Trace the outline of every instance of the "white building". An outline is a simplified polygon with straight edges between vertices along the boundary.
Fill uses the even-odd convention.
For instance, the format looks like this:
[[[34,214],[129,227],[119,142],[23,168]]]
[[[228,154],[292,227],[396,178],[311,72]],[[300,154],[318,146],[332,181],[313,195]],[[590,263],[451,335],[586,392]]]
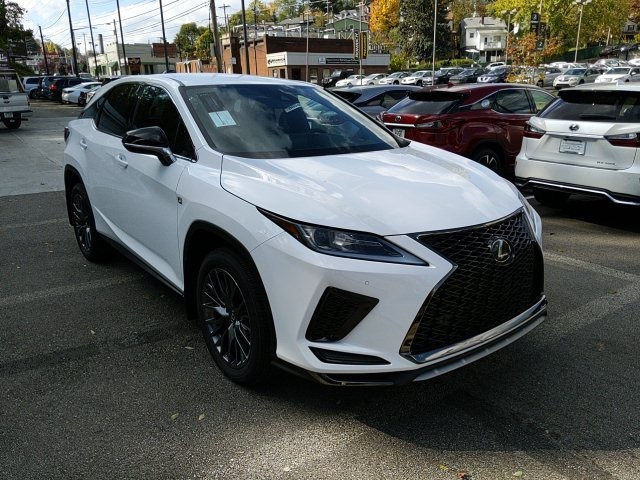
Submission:
[[[504,60],[504,52],[506,44],[507,28],[506,23],[501,19],[484,16],[464,18],[460,23],[460,52],[461,56],[471,58],[477,61],[486,62],[491,62],[500,60]]]
[[[123,52],[123,45],[119,42],[116,49],[116,43],[106,44],[104,54],[97,54],[97,65],[101,76],[121,75],[126,73],[133,74],[148,74],[161,73],[167,70],[164,52],[164,48],[162,43],[156,43],[148,44],[144,43],[126,44],[124,46],[125,59]],[[176,49],[175,44],[167,44],[167,52],[168,56],[169,70],[175,70],[176,58]],[[92,56],[89,56],[90,71],[94,74],[94,60]]]

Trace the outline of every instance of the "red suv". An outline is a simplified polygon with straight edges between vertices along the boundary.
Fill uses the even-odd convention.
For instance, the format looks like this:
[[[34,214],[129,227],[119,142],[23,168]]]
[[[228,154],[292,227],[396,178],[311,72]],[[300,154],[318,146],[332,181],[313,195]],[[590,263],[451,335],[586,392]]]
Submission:
[[[524,127],[528,119],[546,107],[556,97],[537,87],[517,84],[472,84],[438,88],[426,88],[417,92],[413,92],[381,115],[382,122],[398,136],[444,149],[472,159],[507,177],[513,176],[516,155],[520,152]]]

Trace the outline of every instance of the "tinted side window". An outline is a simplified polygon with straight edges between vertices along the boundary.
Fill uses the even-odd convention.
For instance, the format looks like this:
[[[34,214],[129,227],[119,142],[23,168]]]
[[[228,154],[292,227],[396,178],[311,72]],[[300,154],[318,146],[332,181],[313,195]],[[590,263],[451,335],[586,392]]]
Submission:
[[[169,95],[164,89],[154,86],[147,85],[141,89],[138,96],[139,100],[131,128],[134,129],[152,126],[158,126],[164,131],[168,139],[172,151],[176,154],[191,158],[195,158],[194,149],[192,142],[185,126],[178,111]]]
[[[100,131],[120,137],[124,136],[127,130],[130,130],[131,115],[135,106],[136,100],[134,93],[137,88],[137,84],[128,83],[119,85],[106,94],[97,123],[97,127]]]
[[[497,112],[504,113],[533,113],[529,100],[524,90],[504,90],[496,93],[494,108]]]

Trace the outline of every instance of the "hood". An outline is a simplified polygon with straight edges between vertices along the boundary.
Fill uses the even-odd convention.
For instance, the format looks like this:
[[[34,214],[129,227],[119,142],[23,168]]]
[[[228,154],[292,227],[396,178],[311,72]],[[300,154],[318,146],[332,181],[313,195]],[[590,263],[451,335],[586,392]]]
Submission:
[[[224,156],[221,183],[223,188],[248,202],[279,215],[303,222],[337,228],[370,232],[382,235],[402,234],[455,228],[485,223],[505,216],[523,206],[508,183],[487,169],[465,158],[422,144],[413,143],[407,147],[374,152],[316,157],[276,159],[252,159]]]

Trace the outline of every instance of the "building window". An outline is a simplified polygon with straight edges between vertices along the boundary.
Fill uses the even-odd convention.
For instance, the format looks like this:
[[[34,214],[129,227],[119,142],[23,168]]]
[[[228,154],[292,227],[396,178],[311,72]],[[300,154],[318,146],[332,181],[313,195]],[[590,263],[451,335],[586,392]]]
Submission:
[[[469,38],[472,39],[474,38],[475,33],[473,32],[469,32]]]

